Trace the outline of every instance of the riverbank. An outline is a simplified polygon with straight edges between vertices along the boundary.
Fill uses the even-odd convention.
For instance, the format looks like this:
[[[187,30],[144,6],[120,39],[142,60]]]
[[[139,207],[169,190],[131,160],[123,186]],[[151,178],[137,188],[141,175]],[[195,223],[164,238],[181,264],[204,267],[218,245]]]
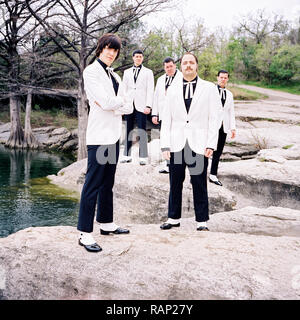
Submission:
[[[12,150],[0,145],[0,238],[5,237],[20,230],[33,226],[76,225],[78,209],[78,194],[59,187],[51,183],[45,176],[51,174],[55,174],[61,169],[73,162],[63,154],[55,153],[51,153],[39,150]]]
[[[237,137],[233,142],[230,138],[224,150],[223,160],[228,160],[220,164],[219,175],[224,187],[208,183],[210,209],[209,232],[197,232],[194,217],[191,187],[188,174],[184,185],[183,200],[183,217],[180,228],[164,231],[159,228],[160,223],[166,219],[168,192],[168,175],[158,174],[161,157],[158,138],[149,143],[150,164],[142,167],[135,161],[129,164],[118,164],[114,190],[115,204],[115,222],[130,229],[130,235],[101,236],[99,232],[99,224],[95,223],[93,235],[104,251],[94,255],[78,245],[78,232],[75,227],[62,226],[25,229],[0,240],[0,295],[2,299],[105,299],[194,300],[217,299],[262,300],[300,300],[299,266],[300,248],[300,144],[300,100],[293,96],[271,94],[268,99],[236,103]],[[50,175],[49,179],[58,186],[80,193],[84,180],[87,160],[84,159],[60,170],[57,175]],[[137,160],[138,150],[134,145],[133,156]]]

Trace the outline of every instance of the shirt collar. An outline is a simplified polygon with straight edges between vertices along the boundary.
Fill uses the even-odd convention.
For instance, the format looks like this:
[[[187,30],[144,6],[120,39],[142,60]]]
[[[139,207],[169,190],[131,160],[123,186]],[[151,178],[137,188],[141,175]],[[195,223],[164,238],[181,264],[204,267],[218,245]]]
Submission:
[[[198,74],[193,80],[189,81],[188,81],[183,78],[183,82],[186,82],[184,83],[188,82],[197,81],[198,78]]]
[[[177,68],[173,76],[168,76],[166,73],[166,77],[169,77],[174,78],[175,77],[177,73]]]
[[[99,59],[101,58],[97,58],[97,60],[104,69],[106,72],[106,68],[108,67],[104,62]]]

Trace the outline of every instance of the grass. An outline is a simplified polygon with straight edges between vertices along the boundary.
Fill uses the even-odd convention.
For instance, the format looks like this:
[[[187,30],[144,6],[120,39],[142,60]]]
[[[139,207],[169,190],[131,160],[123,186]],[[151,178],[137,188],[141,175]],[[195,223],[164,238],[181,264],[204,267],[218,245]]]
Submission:
[[[287,150],[294,146],[293,144],[291,145],[287,145],[281,148]]]
[[[250,100],[255,100],[264,99],[268,98],[268,96],[263,94],[246,89],[233,86],[228,86],[228,89],[233,93],[234,99],[235,100],[245,101]]]
[[[271,84],[267,84],[262,82],[254,81],[243,81],[242,83],[247,85],[251,85],[260,87],[265,88],[272,89],[280,91],[283,91],[288,93],[300,95],[300,82],[294,82],[287,85],[282,85],[284,84],[279,85]]]
[[[31,124],[32,128],[45,127],[50,126],[61,127],[65,127],[69,130],[77,129],[78,125],[77,117],[72,117],[59,110],[32,110],[31,117]],[[5,112],[0,112],[0,121],[5,123],[10,121],[10,116],[9,111]],[[24,128],[25,112],[21,112],[21,121]]]
[[[256,133],[251,130],[251,133],[253,140],[255,148],[257,148],[259,150],[268,149],[268,141],[266,137],[263,137]]]

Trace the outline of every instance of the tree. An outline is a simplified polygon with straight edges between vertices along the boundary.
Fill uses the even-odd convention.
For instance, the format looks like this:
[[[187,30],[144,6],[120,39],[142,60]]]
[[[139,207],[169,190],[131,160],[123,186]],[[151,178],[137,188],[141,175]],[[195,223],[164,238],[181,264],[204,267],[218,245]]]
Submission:
[[[270,68],[274,54],[274,52],[270,40],[263,45],[258,45],[255,56],[255,62],[258,73],[258,78],[254,79],[259,81],[271,83],[270,72]]]
[[[11,126],[10,135],[6,145],[13,148],[22,148],[24,136],[20,118],[20,84],[19,80],[20,64],[20,56],[18,50],[20,44],[38,25],[31,25],[31,15],[27,9],[27,5],[25,1],[17,0],[12,1],[6,0],[0,0],[0,6],[4,7],[0,35],[0,55],[6,72],[2,72],[3,77],[1,81],[5,83],[10,102],[10,110]],[[31,4],[37,2],[37,0],[29,0]]]
[[[199,62],[199,68],[198,73],[200,76],[202,78],[209,81],[216,81],[216,77],[218,73],[218,72],[221,68],[221,64],[218,56],[212,47],[208,47],[210,48],[207,48],[200,54],[198,58]]]
[[[176,63],[177,58],[172,50],[172,37],[168,33],[161,30],[155,30],[157,31],[152,31],[147,34],[142,41],[142,48],[144,51],[146,64],[153,72],[156,79],[164,71],[163,64],[164,59],[169,56],[174,58]]]
[[[86,131],[88,115],[88,106],[85,94],[82,74],[88,63],[88,60],[95,50],[96,46],[96,42],[100,35],[106,32],[118,32],[122,26],[136,21],[145,15],[159,10],[170,0],[132,0],[128,1],[122,0],[115,1],[111,6],[105,7],[101,0],[86,0],[82,1],[76,0],[55,0],[56,7],[52,9],[56,16],[56,25],[61,28],[53,27],[47,19],[51,5],[54,1],[47,0],[41,2],[37,5],[31,5],[29,0],[26,0],[29,6],[30,11],[43,27],[45,31],[66,56],[72,65],[74,70],[77,74],[78,86],[77,106],[78,120],[78,160],[85,158],[87,156],[86,145]],[[56,40],[59,36],[70,48],[66,49]]]
[[[298,80],[299,82],[300,68],[300,45],[291,46],[289,45],[285,45],[280,48],[273,58],[269,69],[271,81],[274,83],[287,83],[291,81],[293,77],[298,76]]]
[[[258,44],[263,43],[267,38],[270,35],[278,34],[281,35],[285,34],[288,27],[288,21],[284,20],[282,16],[276,14],[272,15],[268,14],[264,9],[258,9],[254,14],[250,13],[245,16],[241,17],[238,23],[237,32],[239,36],[245,37],[249,37],[253,39]]]
[[[178,57],[180,57],[186,52],[191,52],[197,55],[201,53],[201,51],[212,44],[214,40],[214,36],[207,31],[201,19],[199,19],[191,24],[184,20],[181,24],[176,21],[173,21],[173,26],[176,30],[175,35],[176,39],[175,40],[176,45],[175,48],[175,52]]]
[[[37,94],[45,90],[52,90],[51,85],[58,83],[63,77],[64,85],[68,85],[67,77],[73,70],[68,64],[61,60],[61,55],[58,51],[58,47],[53,45],[53,41],[49,38],[45,37],[42,31],[37,28],[23,41],[21,48],[22,50],[20,68],[20,75],[21,82],[25,84],[21,87],[21,91],[27,93],[24,138],[23,147],[35,149],[39,147],[39,142],[34,136],[31,129],[31,120],[32,98],[33,94]]]
[[[240,40],[231,37],[227,45],[227,47],[225,51],[226,52],[225,57],[226,55],[225,64],[225,69],[230,73],[232,78],[234,78],[243,73],[244,69],[245,69],[243,64],[242,61],[242,46]]]
[[[296,22],[295,20],[295,25],[290,31],[288,35],[288,38],[292,45],[300,44],[300,16]]]

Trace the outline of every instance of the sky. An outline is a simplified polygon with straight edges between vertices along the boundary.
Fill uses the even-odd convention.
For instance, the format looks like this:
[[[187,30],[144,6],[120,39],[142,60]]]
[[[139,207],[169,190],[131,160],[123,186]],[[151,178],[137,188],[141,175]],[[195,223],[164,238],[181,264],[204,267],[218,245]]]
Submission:
[[[216,27],[221,26],[230,29],[240,15],[245,15],[250,12],[254,12],[259,9],[266,9],[267,12],[281,14],[287,19],[294,21],[300,16],[300,0],[218,0],[175,0],[178,4],[178,8],[174,8],[145,18],[145,22],[150,26],[162,27],[166,25],[171,17],[180,19],[182,15],[189,21],[193,20],[196,18],[202,18],[206,27],[213,31]]]

